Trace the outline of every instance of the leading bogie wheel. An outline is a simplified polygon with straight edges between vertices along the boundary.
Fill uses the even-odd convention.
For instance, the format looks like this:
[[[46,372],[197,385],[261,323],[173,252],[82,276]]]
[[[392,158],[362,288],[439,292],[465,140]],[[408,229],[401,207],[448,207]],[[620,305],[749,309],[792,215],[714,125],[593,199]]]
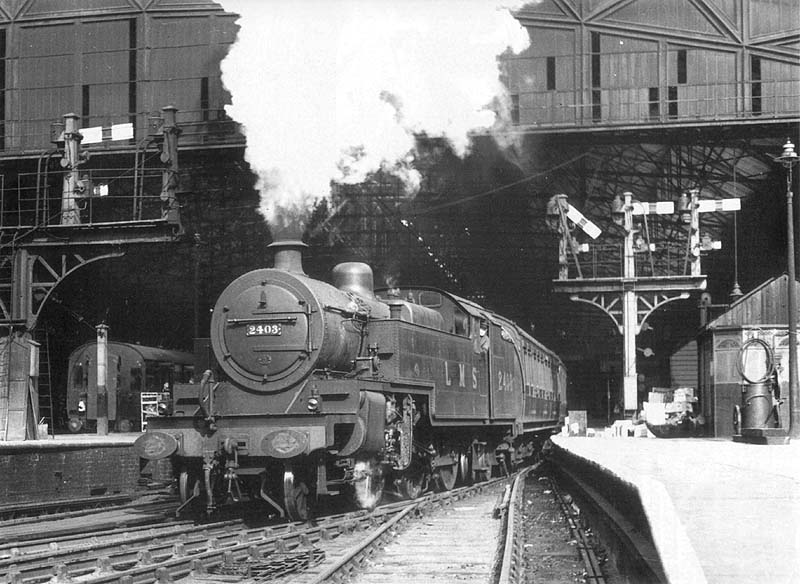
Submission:
[[[416,472],[416,473],[405,475],[399,479],[399,486],[401,494],[405,497],[412,500],[417,498],[422,494],[424,483],[424,477],[423,473]]]
[[[291,465],[287,464],[285,468],[283,484],[284,496],[284,503],[287,516],[294,521],[306,521],[310,518],[309,507],[309,489],[305,482],[300,478],[295,475],[295,471]]]
[[[375,508],[381,500],[385,483],[385,478],[382,466],[376,461],[372,459],[361,459],[356,461],[354,466],[353,497],[359,508],[370,510]]]
[[[184,504],[188,502],[192,498],[200,496],[202,488],[202,481],[197,473],[193,471],[182,470],[179,475],[178,485],[180,501]]]

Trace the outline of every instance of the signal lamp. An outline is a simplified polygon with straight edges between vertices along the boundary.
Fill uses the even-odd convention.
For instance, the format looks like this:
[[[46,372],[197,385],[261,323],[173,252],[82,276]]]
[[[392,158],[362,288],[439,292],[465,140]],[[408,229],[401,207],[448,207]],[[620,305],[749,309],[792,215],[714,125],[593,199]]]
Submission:
[[[684,191],[680,196],[677,203],[678,212],[680,213],[680,218],[683,224],[691,224],[691,201],[688,195]]]
[[[611,208],[612,218],[615,224],[620,225],[624,225],[624,201],[618,193],[613,199]]]

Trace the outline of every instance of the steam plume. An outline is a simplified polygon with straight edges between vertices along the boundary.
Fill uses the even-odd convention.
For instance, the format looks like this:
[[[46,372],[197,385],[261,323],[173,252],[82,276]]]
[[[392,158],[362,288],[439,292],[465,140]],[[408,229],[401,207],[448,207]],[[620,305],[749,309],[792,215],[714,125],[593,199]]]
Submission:
[[[414,133],[447,138],[461,156],[468,150],[470,130],[493,127],[496,115],[489,106],[503,95],[495,58],[509,47],[517,53],[529,43],[528,35],[506,8],[499,8],[484,0],[223,0],[224,9],[240,15],[238,39],[222,64],[223,83],[233,96],[227,113],[242,125],[247,136],[247,159],[260,178],[261,212],[272,225],[309,209],[315,199],[329,195],[331,181],[358,183],[369,173],[381,168],[402,178],[410,194],[416,192],[420,178],[414,167]]]

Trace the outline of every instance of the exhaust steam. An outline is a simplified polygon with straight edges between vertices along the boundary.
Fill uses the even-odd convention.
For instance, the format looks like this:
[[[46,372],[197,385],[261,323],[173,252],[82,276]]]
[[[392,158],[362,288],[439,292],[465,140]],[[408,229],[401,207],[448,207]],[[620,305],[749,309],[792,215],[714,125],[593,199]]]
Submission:
[[[329,195],[331,182],[361,183],[369,173],[382,169],[401,178],[410,197],[417,192],[421,178],[415,167],[415,134],[446,138],[459,156],[468,152],[470,132],[479,129],[490,131],[505,124],[506,96],[499,79],[497,56],[506,50],[521,51],[530,43],[526,30],[513,18],[508,7],[500,8],[485,0],[222,0],[225,9],[240,15],[237,40],[222,64],[223,81],[233,98],[226,112],[241,125],[247,137],[247,160],[260,179],[261,212],[272,227],[300,229],[315,200]]]

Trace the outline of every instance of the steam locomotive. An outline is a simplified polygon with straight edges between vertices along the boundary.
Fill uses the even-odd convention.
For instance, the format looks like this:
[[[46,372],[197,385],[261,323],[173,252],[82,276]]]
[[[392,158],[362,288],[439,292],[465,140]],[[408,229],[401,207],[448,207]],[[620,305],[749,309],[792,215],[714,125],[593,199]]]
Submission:
[[[235,279],[221,294],[212,314],[210,343],[221,374],[208,369],[195,384],[174,384],[170,415],[151,419],[135,446],[142,457],[153,460],[171,457],[183,505],[199,498],[210,512],[227,500],[248,496],[266,500],[280,515],[303,521],[316,498],[347,493],[362,509],[375,506],[385,490],[414,499],[428,488],[451,489],[459,481],[478,481],[503,472],[537,451],[543,441],[561,426],[566,410],[566,371],[558,356],[510,321],[470,301],[431,287],[374,290],[372,269],[364,263],[350,262],[334,266],[331,284],[307,277],[302,268],[302,241],[282,241],[269,245],[275,252],[274,269],[257,269]]]

